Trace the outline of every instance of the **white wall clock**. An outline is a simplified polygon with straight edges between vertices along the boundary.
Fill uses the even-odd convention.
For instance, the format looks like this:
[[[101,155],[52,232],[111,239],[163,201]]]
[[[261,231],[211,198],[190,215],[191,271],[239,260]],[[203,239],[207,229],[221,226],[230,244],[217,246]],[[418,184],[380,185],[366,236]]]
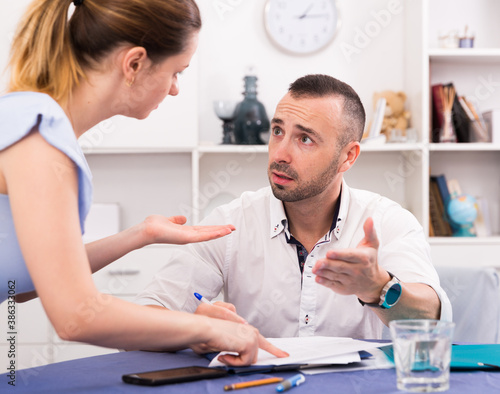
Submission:
[[[332,42],[340,25],[338,11],[334,0],[267,0],[265,7],[264,17],[265,27],[268,35],[273,43],[281,49],[291,54],[304,55],[316,52],[324,48]]]

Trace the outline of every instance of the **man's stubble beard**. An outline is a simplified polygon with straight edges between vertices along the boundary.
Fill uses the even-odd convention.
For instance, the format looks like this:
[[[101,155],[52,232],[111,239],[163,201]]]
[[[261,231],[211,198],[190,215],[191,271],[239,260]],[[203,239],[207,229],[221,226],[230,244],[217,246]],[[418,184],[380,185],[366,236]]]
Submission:
[[[269,165],[268,176],[272,191],[276,198],[284,202],[295,202],[304,200],[321,194],[331,183],[338,172],[339,155],[334,159],[330,164],[322,173],[302,184],[298,178],[298,174],[287,164],[281,164],[273,162]],[[296,182],[296,187],[293,189],[289,189],[284,186],[272,183],[271,172],[274,170],[285,174]]]

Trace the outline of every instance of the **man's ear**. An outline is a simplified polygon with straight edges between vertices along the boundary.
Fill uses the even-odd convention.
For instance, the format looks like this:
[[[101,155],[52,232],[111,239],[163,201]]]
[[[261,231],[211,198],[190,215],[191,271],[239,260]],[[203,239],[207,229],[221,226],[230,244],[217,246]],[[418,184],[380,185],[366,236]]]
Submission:
[[[147,55],[147,51],[142,47],[133,47],[125,51],[122,61],[122,70],[124,74],[126,81],[130,81],[133,83],[139,71],[145,67],[145,64],[148,59]]]
[[[342,149],[340,156],[341,161],[339,167],[338,172],[345,172],[353,166],[359,155],[360,151],[360,144],[356,141],[351,141],[347,146]]]

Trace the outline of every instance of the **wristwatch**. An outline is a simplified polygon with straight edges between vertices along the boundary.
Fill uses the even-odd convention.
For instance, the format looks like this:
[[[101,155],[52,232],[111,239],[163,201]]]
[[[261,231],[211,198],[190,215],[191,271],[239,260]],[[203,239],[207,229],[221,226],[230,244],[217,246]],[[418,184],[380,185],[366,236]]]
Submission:
[[[383,309],[389,309],[395,305],[399,300],[401,296],[402,290],[402,286],[398,278],[391,273],[392,272],[387,271],[391,278],[390,281],[385,284],[380,295],[380,303],[366,303],[357,298],[361,305],[366,305],[370,307],[379,307]]]

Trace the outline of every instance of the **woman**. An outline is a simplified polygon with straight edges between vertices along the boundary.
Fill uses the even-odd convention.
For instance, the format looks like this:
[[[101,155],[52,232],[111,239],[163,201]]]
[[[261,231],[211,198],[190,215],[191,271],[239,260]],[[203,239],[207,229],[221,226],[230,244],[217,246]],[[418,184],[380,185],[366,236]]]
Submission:
[[[99,293],[92,282],[91,274],[132,250],[154,243],[184,243],[208,240],[229,234],[234,229],[231,225],[207,227],[183,227],[186,218],[151,216],[141,223],[114,236],[86,245],[81,240],[83,224],[91,202],[91,175],[76,138],[101,121],[117,114],[143,119],[168,95],[177,95],[179,90],[177,75],[187,67],[196,49],[201,21],[198,8],[193,0],[74,0],[75,10],[68,21],[69,0],[35,0],[29,7],[13,41],[9,93],[0,98],[0,257],[1,266],[0,303],[15,293],[17,302],[38,295],[53,326],[61,338],[114,348],[167,350],[190,346],[196,351],[225,350],[237,352],[239,356],[225,355],[220,361],[236,365],[248,364],[255,360],[259,345],[277,355],[285,355],[264,340],[252,326],[173,311],[161,311],[136,305]]]

